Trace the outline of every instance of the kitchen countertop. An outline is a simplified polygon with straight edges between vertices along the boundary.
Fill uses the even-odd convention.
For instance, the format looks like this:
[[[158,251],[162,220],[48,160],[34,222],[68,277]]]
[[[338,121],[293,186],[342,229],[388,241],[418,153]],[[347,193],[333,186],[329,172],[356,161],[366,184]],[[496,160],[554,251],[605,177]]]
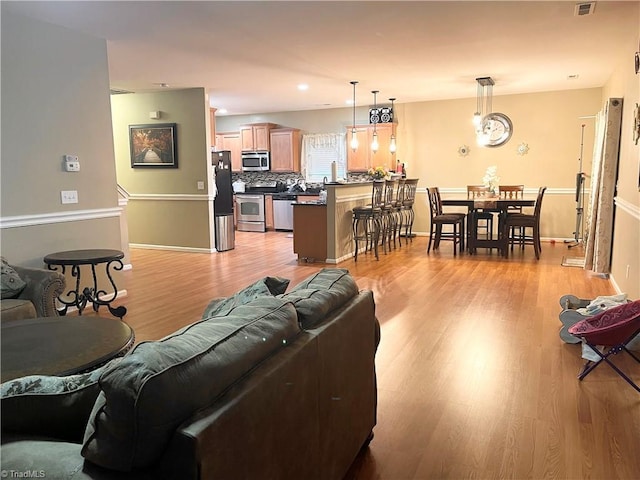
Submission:
[[[292,202],[292,205],[296,206],[297,205],[301,205],[322,206],[326,206],[326,202],[314,201],[295,201],[297,202]]]

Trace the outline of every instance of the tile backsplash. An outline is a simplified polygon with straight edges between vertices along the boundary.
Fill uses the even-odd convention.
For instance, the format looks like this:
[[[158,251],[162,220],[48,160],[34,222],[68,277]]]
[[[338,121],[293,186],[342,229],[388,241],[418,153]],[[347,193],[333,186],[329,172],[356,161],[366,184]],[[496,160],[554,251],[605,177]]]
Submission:
[[[280,181],[286,184],[289,179],[295,182],[300,179],[304,179],[303,175],[299,173],[287,173],[265,172],[234,172],[232,175],[232,181],[236,181],[238,179],[246,183],[252,183],[268,181]],[[353,182],[364,181],[369,181],[370,179],[366,173],[348,173],[347,181]],[[323,183],[312,183],[306,182],[307,187],[321,187]]]

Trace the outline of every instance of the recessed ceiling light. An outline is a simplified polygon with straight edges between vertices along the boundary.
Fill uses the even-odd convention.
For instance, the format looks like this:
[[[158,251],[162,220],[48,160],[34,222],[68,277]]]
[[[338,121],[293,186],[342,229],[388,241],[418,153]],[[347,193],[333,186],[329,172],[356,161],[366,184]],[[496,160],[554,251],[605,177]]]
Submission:
[[[156,85],[162,88],[168,88],[169,86],[169,84],[163,82],[161,83],[154,83],[154,85]]]
[[[352,99],[348,99],[344,102],[348,105],[352,105],[353,104],[353,100]]]
[[[224,114],[228,113],[227,109],[223,108],[221,108],[217,110],[216,109],[216,113]]]
[[[301,91],[305,91],[309,89],[309,85],[305,84],[300,84],[296,87]]]
[[[568,75],[567,78],[569,80],[575,80],[579,78],[579,74],[570,74],[572,75]]]

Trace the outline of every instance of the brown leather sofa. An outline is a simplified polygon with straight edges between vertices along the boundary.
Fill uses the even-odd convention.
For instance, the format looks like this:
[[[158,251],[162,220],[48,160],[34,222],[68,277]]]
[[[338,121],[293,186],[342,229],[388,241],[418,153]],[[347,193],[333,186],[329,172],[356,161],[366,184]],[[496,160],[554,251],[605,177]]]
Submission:
[[[12,265],[10,266],[26,285],[19,294],[11,298],[3,296],[1,304],[1,321],[6,321],[40,317],[54,316],[58,315],[55,305],[55,300],[65,289],[65,278],[61,273],[44,269]]]
[[[342,479],[360,450],[369,443],[376,420],[375,354],[380,336],[372,291],[360,290],[345,269],[323,269],[283,295],[289,281],[269,277],[226,299],[215,300],[206,308],[204,318],[157,342],[142,342],[126,355],[99,370],[71,378],[27,377],[2,384],[2,469],[9,471],[38,471],[50,478],[95,479]]]

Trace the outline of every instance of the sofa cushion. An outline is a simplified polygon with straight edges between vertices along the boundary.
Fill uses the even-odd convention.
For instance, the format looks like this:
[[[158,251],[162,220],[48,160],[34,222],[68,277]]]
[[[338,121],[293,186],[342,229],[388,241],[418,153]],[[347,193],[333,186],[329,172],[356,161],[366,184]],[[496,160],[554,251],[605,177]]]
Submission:
[[[17,297],[26,286],[26,282],[22,280],[16,271],[8,263],[4,257],[0,257],[0,291],[2,299],[8,299]]]
[[[205,309],[202,318],[206,318],[215,316],[228,314],[231,310],[237,306],[246,304],[261,296],[272,296],[284,293],[289,285],[290,280],[279,277],[270,277],[268,276],[244,288],[230,297],[215,299],[210,302]]]
[[[273,297],[261,297],[253,302],[235,308],[229,315],[201,320],[175,334],[158,341],[140,343],[116,366],[105,371],[99,381],[102,391],[95,404],[86,430],[82,453],[87,460],[107,468],[123,471],[147,467],[158,461],[177,427],[197,411],[210,405],[231,386],[261,362],[291,342],[300,332],[294,307],[289,303]]]
[[[359,293],[356,282],[346,269],[325,268],[296,285],[291,291],[279,297],[293,303],[296,309],[302,329],[309,329],[318,326],[329,314],[343,305]]]
[[[2,299],[1,306],[2,318],[2,322],[25,319],[36,318],[38,315],[34,304],[30,300],[15,298],[11,299]]]
[[[62,377],[38,375],[28,376],[8,381],[0,385],[0,403],[2,414],[2,431],[23,434],[31,434],[78,442],[82,440],[87,421],[100,391],[98,379],[106,365],[98,369],[87,373]],[[110,364],[116,363],[122,359],[116,358]]]

